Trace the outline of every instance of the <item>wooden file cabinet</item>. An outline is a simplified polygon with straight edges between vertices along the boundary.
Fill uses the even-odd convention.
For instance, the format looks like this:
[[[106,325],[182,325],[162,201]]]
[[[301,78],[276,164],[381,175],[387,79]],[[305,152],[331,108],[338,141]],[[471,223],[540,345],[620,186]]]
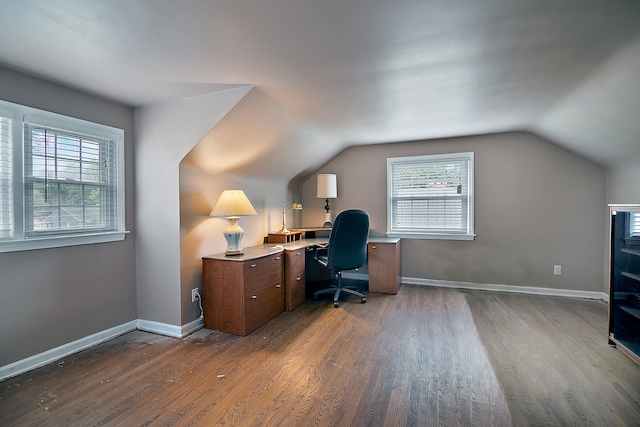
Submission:
[[[296,249],[284,251],[285,273],[285,309],[290,311],[294,309],[305,301],[305,247]]]
[[[369,292],[374,292],[392,294],[397,294],[401,280],[401,250],[399,238],[384,238],[370,239],[368,245]]]
[[[221,254],[203,258],[203,304],[205,328],[244,336],[258,328],[284,311],[283,260],[283,252],[274,253],[264,248],[246,248],[243,256],[226,257]]]

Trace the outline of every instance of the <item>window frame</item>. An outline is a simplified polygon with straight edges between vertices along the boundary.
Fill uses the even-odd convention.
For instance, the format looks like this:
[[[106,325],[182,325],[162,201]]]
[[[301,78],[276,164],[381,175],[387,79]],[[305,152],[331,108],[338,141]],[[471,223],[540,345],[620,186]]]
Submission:
[[[474,152],[462,152],[458,153],[453,153],[429,155],[421,155],[401,157],[387,158],[387,236],[394,237],[425,239],[456,240],[472,240],[475,238],[474,223]],[[394,205],[393,190],[394,186],[393,177],[393,169],[395,165],[423,163],[429,165],[451,161],[459,162],[462,160],[466,161],[467,169],[467,178],[466,182],[462,184],[462,188],[466,190],[466,226],[462,231],[457,231],[445,229],[425,228],[417,228],[411,229],[394,227],[394,220],[393,211]],[[465,197],[464,192],[461,197]],[[444,200],[446,196],[442,196]]]
[[[13,236],[9,238],[0,238],[0,253],[111,242],[123,240],[128,232],[125,229],[125,187],[124,164],[124,130],[109,126],[0,100],[0,110],[8,111],[13,113],[12,135],[13,161],[12,185],[13,195]],[[65,132],[112,140],[116,151],[115,156],[116,176],[115,190],[117,194],[111,204],[115,210],[113,227],[109,230],[89,229],[78,229],[64,233],[34,233],[27,230],[26,221],[27,213],[25,188],[28,178],[25,173],[25,159],[26,155],[25,128],[30,125],[43,126]]]

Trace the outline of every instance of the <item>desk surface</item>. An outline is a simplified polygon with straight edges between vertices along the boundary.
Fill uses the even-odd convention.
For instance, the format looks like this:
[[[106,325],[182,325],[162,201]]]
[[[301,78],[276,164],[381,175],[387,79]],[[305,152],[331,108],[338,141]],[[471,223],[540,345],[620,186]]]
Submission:
[[[311,246],[327,244],[329,240],[328,236],[320,238],[307,238],[287,243],[279,244],[268,243],[244,248],[244,254],[240,255],[227,256],[223,253],[202,257],[210,259],[221,259],[231,261],[239,261],[241,262],[266,256],[275,253],[282,252],[285,250],[295,250],[304,249]],[[387,237],[382,236],[378,237],[368,237],[368,243],[397,243],[401,239],[396,237]]]

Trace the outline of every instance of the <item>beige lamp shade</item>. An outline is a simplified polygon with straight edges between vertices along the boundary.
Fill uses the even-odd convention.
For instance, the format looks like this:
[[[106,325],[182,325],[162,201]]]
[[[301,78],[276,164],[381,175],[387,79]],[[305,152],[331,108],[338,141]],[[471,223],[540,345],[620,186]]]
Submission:
[[[241,216],[253,215],[257,215],[257,213],[242,190],[224,190],[212,211],[209,216],[214,216],[227,217],[229,224],[223,232],[225,238],[227,242],[227,249],[224,253],[228,256],[239,255],[243,254],[242,241],[244,234],[244,230],[238,225],[238,221]]]
[[[337,198],[337,179],[335,174],[317,174],[317,198],[324,199],[326,200],[325,209],[326,210],[325,217],[325,222],[322,227],[332,227],[330,210],[329,199]]]
[[[245,194],[243,190],[224,190],[210,214],[210,216],[231,217],[235,217],[253,215],[257,215],[257,213]]]
[[[336,174],[317,174],[317,198],[328,199],[337,198],[337,181]]]

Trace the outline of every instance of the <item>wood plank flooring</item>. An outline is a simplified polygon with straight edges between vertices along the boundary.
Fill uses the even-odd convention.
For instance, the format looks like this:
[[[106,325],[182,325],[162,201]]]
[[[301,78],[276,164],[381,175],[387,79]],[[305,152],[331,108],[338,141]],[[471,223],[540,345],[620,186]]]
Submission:
[[[402,285],[398,295],[369,294],[365,305],[356,298],[346,300],[335,310],[329,300],[308,301],[292,312],[286,312],[245,338],[203,329],[181,340],[137,331],[0,383],[0,426],[214,426],[379,426],[638,425],[640,421],[640,367],[607,343],[607,306],[603,302]]]
[[[467,300],[472,311],[476,326],[507,400],[515,426],[580,425],[613,426],[640,426],[640,367],[618,350],[608,345],[607,306],[604,302],[550,297],[474,292],[468,294]]]

